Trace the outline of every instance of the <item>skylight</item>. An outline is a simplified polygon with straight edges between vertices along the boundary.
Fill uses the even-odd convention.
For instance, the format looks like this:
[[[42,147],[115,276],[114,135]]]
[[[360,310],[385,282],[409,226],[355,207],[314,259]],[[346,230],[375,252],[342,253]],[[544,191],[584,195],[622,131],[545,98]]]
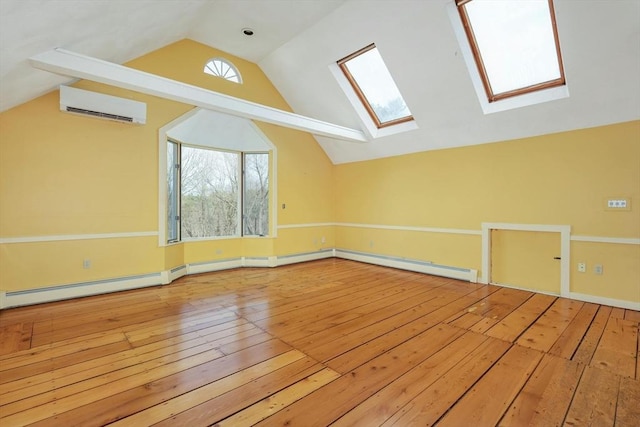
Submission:
[[[503,99],[565,84],[565,80],[558,40],[552,0],[527,0],[515,1],[493,0],[457,0],[457,5],[489,102],[497,101]]]
[[[375,44],[372,44],[338,61],[338,65],[343,72],[374,122],[377,128],[381,128],[413,120],[411,113],[398,89]]]
[[[203,71],[208,74],[226,79],[226,80],[231,81],[237,83],[242,83],[242,80],[240,74],[236,68],[232,63],[225,59],[221,58],[214,58],[206,63]]]

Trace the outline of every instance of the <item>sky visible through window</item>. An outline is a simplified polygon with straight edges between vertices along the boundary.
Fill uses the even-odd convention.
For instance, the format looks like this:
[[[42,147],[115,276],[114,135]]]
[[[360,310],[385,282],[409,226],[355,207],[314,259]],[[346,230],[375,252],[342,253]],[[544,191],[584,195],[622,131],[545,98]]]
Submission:
[[[377,48],[374,47],[343,63],[355,81],[381,124],[411,116],[411,113],[399,91]]]
[[[555,40],[550,8],[548,0],[527,0],[515,1],[493,0],[474,0],[464,4],[493,94],[499,94],[562,78]]]

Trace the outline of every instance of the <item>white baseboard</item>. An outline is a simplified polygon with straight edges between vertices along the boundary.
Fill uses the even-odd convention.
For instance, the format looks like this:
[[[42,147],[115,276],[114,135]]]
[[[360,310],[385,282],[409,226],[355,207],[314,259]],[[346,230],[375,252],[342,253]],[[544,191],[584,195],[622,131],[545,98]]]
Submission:
[[[640,301],[636,302],[616,299],[573,292],[571,292],[565,297],[572,299],[587,302],[610,306],[633,310],[640,311]]]
[[[390,257],[367,253],[336,249],[335,252],[336,257],[362,262],[428,274],[477,283],[477,270],[438,265],[431,263],[422,261]]]
[[[521,290],[558,297],[567,298],[580,301],[615,307],[640,311],[640,302],[636,302],[624,300],[615,299],[593,295],[571,292],[565,295],[561,295],[558,293],[538,290],[506,284],[492,282],[491,284],[497,286]]]
[[[0,309],[36,304],[132,289],[167,284],[186,275],[210,272],[243,267],[272,267],[336,257],[361,262],[456,279],[477,283],[477,270],[443,266],[421,261],[389,257],[373,254],[337,249],[326,249],[321,251],[273,257],[255,258],[247,257],[183,265],[166,271],[144,275],[88,282],[11,292],[0,290]],[[640,302],[621,300],[571,292],[566,297],[582,301],[640,311]]]
[[[561,297],[560,293],[556,292],[546,291],[542,290],[538,290],[520,286],[508,284],[499,283],[495,282],[492,282],[488,283],[484,283],[486,284],[490,284],[496,286],[508,288],[518,290],[520,290],[542,294],[557,297]]]

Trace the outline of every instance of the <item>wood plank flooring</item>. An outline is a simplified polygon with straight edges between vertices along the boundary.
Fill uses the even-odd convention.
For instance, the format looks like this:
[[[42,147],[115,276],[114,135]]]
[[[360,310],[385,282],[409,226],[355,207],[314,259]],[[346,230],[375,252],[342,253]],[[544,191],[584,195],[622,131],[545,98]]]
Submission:
[[[640,383],[639,332],[640,313],[517,290],[470,283],[343,260],[331,259],[270,269],[241,269],[184,277],[170,285],[0,311],[0,426],[246,426],[407,426],[416,425],[467,426],[581,425],[640,426]]]

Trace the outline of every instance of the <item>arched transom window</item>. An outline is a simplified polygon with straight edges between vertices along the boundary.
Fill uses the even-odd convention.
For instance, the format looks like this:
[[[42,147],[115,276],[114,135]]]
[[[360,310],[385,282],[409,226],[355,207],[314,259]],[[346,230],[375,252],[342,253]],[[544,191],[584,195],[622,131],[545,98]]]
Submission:
[[[229,61],[225,59],[221,58],[214,58],[209,60],[205,66],[203,71],[208,74],[226,79],[227,80],[237,83],[242,83],[242,79],[240,74],[236,67]]]

